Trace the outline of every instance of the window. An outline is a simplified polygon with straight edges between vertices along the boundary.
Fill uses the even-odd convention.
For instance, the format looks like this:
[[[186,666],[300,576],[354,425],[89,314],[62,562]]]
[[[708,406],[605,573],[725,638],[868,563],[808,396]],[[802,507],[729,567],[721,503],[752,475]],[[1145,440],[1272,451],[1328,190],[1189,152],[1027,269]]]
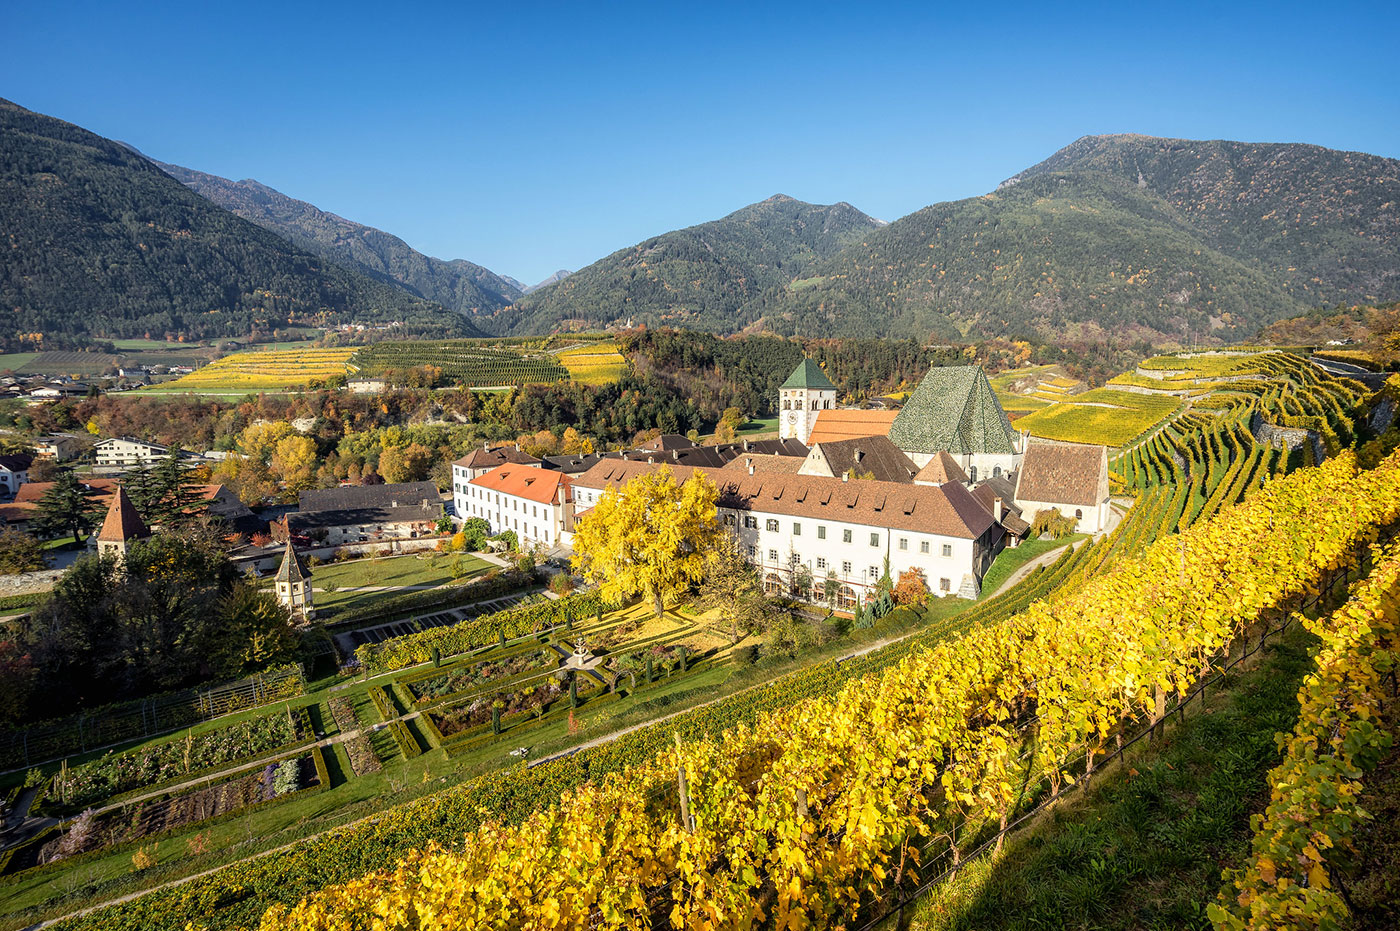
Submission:
[[[743,521],[743,526],[747,529],[757,529],[757,519],[751,515],[745,515]]]
[[[971,466],[969,470],[969,476],[971,483],[975,484],[977,481],[978,471],[976,466]]]
[[[769,562],[776,563],[778,560],[778,551],[774,549],[770,549],[768,552],[768,558]]]
[[[756,545],[750,544],[747,548],[747,554],[750,559],[756,558],[757,554],[757,550]]]
[[[849,576],[852,571],[852,564],[848,561],[843,561],[842,566],[842,571],[843,575]]]
[[[794,536],[801,535],[801,526],[800,522],[794,522],[793,525],[793,532],[792,530]]]
[[[898,549],[902,551],[908,551],[908,539],[900,537],[898,541]]]
[[[941,548],[941,555],[944,557],[949,557],[953,556],[951,544],[943,544]]]
[[[877,533],[870,533],[870,546],[874,547],[878,547],[880,544],[880,535]]]
[[[801,565],[802,563],[802,558],[800,554],[794,551],[790,555],[790,564],[794,566]]]
[[[777,532],[779,529],[779,521],[776,519],[766,519],[766,530],[772,532]]]
[[[824,525],[818,525],[816,532],[818,540],[826,540],[826,529]]]
[[[784,398],[783,403],[783,410],[789,410],[791,406],[790,400]]]
[[[996,478],[1001,476],[1002,470],[1000,466],[994,466],[993,471],[993,477]]]
[[[842,534],[843,536],[842,543],[851,543],[853,539],[853,532],[849,529],[843,529]]]
[[[724,525],[731,527],[735,526],[735,516],[731,514],[726,514],[723,519]]]
[[[939,586],[940,591],[947,592],[951,590],[951,581],[947,578],[941,578]]]
[[[816,559],[816,569],[827,569],[827,560],[821,556]]]
[[[871,579],[878,579],[881,574],[879,567],[871,565],[873,566],[868,567],[867,573],[867,577]]]
[[[1075,519],[1083,519],[1083,513],[1082,509],[1075,509]]]
[[[930,554],[930,545],[929,541],[920,541],[920,552],[923,554]]]

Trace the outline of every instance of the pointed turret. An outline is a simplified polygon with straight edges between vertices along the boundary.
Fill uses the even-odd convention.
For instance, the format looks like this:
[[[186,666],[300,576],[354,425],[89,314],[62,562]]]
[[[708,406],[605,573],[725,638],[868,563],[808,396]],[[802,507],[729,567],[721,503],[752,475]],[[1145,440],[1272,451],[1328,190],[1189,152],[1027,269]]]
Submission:
[[[277,599],[296,617],[308,620],[315,616],[311,581],[312,573],[295,550],[290,535],[285,546],[283,559],[275,576],[275,588]]]
[[[97,536],[97,545],[99,554],[113,553],[120,558],[125,556],[130,541],[150,537],[150,531],[123,488],[118,486],[113,496],[102,526]]]

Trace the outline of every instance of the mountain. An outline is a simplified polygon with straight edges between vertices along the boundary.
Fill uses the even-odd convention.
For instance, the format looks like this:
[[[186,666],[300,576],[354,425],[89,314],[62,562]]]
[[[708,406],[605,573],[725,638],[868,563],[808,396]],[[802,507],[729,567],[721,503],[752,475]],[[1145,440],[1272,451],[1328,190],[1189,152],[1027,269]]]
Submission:
[[[168,163],[155,162],[162,170],[214,203],[277,234],[309,252],[405,289],[417,297],[438,303],[451,310],[471,316],[494,312],[518,298],[525,289],[485,268],[464,260],[442,260],[421,254],[392,234],[339,217],[253,180],[234,181]]]
[[[313,324],[402,322],[413,333],[471,335],[478,332],[455,313],[313,255],[203,199],[124,145],[0,99],[0,224],[8,241],[0,271],[0,302],[12,324],[3,337],[35,332],[55,337],[125,337],[171,333],[196,338],[238,335],[291,322]]]
[[[522,293],[528,294],[569,277],[573,273],[565,269],[561,269],[536,284],[523,288]]]
[[[1247,339],[1263,325],[1321,304],[1386,301],[1400,296],[1400,161],[1307,145],[1210,142],[1119,135],[1084,137],[981,197],[929,206],[873,233],[741,308],[739,325],[759,319],[776,332],[972,337],[1034,335],[1042,338],[1140,336],[1161,340],[1188,336]]]
[[[878,222],[846,203],[818,206],[779,195],[741,209],[721,219],[657,236],[616,252],[554,284],[529,293],[499,314],[492,328],[499,332],[538,333],[561,329],[586,329],[628,320],[638,324],[669,324],[725,332],[737,329],[736,311],[767,289],[788,282],[814,260],[835,254],[841,247],[878,228]]]

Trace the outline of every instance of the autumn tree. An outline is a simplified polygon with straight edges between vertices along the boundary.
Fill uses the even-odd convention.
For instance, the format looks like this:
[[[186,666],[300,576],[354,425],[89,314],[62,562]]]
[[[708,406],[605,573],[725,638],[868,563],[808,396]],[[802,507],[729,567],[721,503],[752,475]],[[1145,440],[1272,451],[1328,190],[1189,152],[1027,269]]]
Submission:
[[[920,604],[928,599],[930,592],[921,572],[917,568],[911,568],[899,574],[898,580],[892,590],[892,595],[895,602],[900,605]]]
[[[317,452],[315,441],[310,436],[290,435],[279,440],[274,448],[269,463],[272,474],[280,480],[288,497],[294,496],[303,490],[314,487]]]
[[[661,616],[667,599],[673,600],[705,577],[706,566],[723,539],[716,520],[718,491],[714,483],[700,471],[678,486],[670,469],[664,467],[629,481],[621,490],[611,486],[579,523],[575,538],[573,564],[589,580],[598,584],[604,597],[615,602],[643,595]]]

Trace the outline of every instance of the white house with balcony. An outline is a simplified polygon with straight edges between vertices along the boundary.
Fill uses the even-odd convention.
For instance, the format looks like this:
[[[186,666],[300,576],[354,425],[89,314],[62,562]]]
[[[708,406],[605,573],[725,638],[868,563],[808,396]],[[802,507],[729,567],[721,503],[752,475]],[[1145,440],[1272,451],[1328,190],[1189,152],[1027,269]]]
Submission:
[[[573,500],[571,496],[572,478],[566,474],[529,465],[508,464],[499,466],[473,478],[463,486],[455,505],[460,519],[481,518],[487,521],[492,535],[506,531],[514,532],[522,549],[538,545],[548,549],[565,544],[565,533],[572,530]]]

